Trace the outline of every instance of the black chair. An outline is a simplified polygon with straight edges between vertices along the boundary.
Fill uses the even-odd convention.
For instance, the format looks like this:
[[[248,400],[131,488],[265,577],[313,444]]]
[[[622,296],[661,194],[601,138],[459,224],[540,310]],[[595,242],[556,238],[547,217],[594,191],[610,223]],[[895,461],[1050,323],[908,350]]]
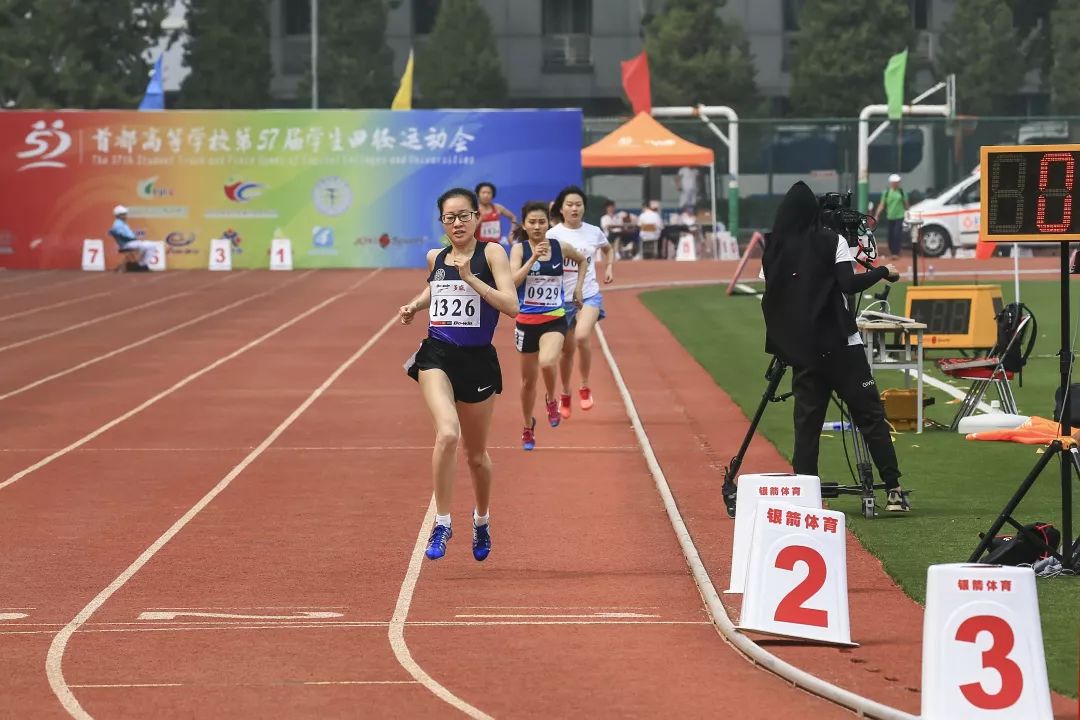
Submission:
[[[116,272],[128,272],[132,271],[139,272],[142,268],[138,262],[140,250],[136,248],[125,246],[129,239],[121,235],[110,229],[109,234],[117,244],[118,250],[121,256],[121,262],[115,269]]]

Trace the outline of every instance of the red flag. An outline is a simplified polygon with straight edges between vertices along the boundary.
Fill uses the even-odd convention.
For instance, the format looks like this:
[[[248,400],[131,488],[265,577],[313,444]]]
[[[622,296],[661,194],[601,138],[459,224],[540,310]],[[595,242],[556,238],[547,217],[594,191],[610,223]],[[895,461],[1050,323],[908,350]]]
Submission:
[[[642,51],[637,57],[620,63],[624,90],[630,102],[635,115],[642,112],[651,113],[651,91],[649,71],[646,52]]]

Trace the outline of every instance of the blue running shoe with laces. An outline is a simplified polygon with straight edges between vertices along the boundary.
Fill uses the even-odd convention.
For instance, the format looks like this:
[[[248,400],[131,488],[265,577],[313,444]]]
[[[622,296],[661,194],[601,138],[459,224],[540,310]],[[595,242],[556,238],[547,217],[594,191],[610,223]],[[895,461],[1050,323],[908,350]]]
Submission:
[[[436,524],[430,536],[426,551],[426,555],[428,559],[435,560],[442,558],[445,554],[446,546],[452,535],[452,530],[450,527]]]
[[[473,554],[476,561],[483,561],[488,557],[491,547],[491,540],[489,527],[489,523],[478,526],[474,524],[473,531]]]

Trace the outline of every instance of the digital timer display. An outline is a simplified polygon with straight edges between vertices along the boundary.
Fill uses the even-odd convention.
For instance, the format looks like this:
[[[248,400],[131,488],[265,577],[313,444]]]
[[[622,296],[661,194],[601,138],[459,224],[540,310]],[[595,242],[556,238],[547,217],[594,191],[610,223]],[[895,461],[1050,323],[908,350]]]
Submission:
[[[1080,163],[1080,145],[1043,145],[1039,146],[990,146],[981,148],[981,242],[1060,242],[1080,240],[1080,209],[1077,205],[1077,170]]]
[[[967,298],[961,299],[956,299],[934,298],[936,299],[913,299],[909,307],[910,316],[917,321],[927,325],[926,332],[930,334],[957,335],[963,335],[969,333],[971,306],[971,300]]]

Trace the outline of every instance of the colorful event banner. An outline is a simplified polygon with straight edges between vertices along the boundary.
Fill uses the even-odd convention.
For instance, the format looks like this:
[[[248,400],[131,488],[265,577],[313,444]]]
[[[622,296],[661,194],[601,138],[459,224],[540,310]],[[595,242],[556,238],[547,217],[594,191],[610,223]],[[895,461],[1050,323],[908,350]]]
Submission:
[[[128,223],[141,238],[166,242],[169,268],[206,268],[211,238],[231,240],[234,268],[266,268],[272,238],[290,238],[296,267],[423,267],[427,249],[440,246],[441,232],[435,200],[445,189],[488,181],[497,185],[497,201],[518,213],[524,200],[551,199],[563,185],[581,182],[582,117],[579,110],[402,111],[365,110],[291,111],[0,111],[0,268],[79,268],[83,238],[101,238],[111,250],[116,244],[108,235],[115,204],[129,207]],[[509,222],[503,219],[503,235],[509,234]]]

